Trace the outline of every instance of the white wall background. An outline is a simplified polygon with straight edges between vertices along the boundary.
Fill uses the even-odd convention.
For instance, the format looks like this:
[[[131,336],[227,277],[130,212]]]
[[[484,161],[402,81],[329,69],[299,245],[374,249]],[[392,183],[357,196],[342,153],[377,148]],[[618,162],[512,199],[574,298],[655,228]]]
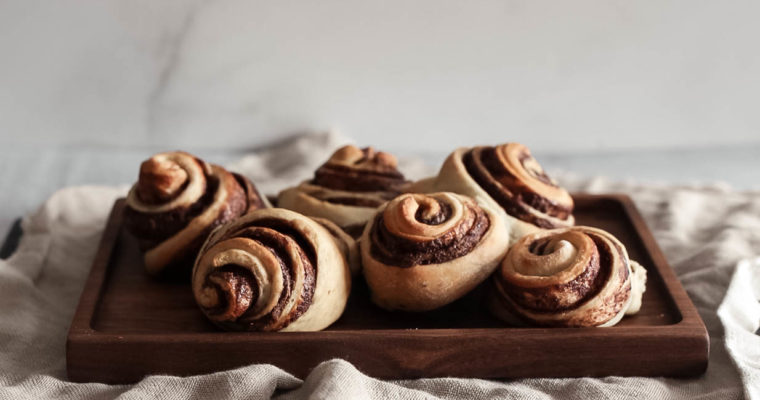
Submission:
[[[314,1],[47,1],[5,0],[0,3],[0,146],[37,146],[198,147],[250,147],[291,133],[336,128],[360,142],[391,150],[445,152],[458,145],[520,141],[541,152],[560,152],[760,144],[760,2],[747,0],[615,1]]]

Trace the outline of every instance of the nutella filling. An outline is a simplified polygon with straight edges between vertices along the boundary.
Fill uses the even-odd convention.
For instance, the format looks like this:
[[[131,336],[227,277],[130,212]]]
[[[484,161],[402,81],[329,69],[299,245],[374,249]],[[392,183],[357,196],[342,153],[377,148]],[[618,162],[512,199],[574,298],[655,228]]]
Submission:
[[[443,223],[449,219],[451,215],[452,211],[451,207],[447,203],[437,202],[440,208],[438,212],[427,218],[425,216],[428,210],[428,209],[424,207],[420,207],[415,214],[415,219],[418,221],[428,225],[439,225]]]
[[[218,320],[233,320],[243,315],[248,308],[257,301],[259,294],[257,284],[250,271],[241,267],[234,265],[224,265],[209,274],[205,287],[211,287],[216,290],[219,303],[216,307],[205,310],[208,314]],[[224,282],[224,287],[219,286],[217,282]]]
[[[220,183],[219,179],[215,176],[206,176],[206,189],[198,201],[190,205],[158,213],[146,213],[138,211],[127,205],[125,209],[125,226],[137,239],[141,251],[147,251],[157,246],[187,227],[190,222],[201,214],[212,204]],[[201,247],[212,231],[217,227],[245,213],[249,205],[246,192],[239,185],[237,181],[232,184],[232,188],[228,188],[228,197],[211,222],[204,226],[190,242],[185,246],[176,250],[172,257],[172,261],[157,274],[161,279],[170,280],[186,281],[190,277],[188,271],[192,266]]]
[[[249,180],[243,176],[237,173],[231,173],[239,185],[244,189],[246,196],[247,202],[247,206],[246,211],[251,211],[256,209],[265,208],[265,205],[262,199],[261,195],[253,183]]]
[[[508,214],[542,228],[550,229],[560,226],[547,219],[541,218],[531,213],[528,209],[529,207],[556,218],[567,221],[572,212],[572,208],[564,207],[533,192],[503,166],[496,155],[496,149],[491,147],[473,149],[465,153],[462,161],[468,173]],[[543,174],[545,179],[537,178],[543,182],[547,182],[554,186],[549,177]],[[527,155],[520,159],[523,163]]]
[[[215,176],[206,176],[207,183],[205,192],[195,203],[163,212],[155,213],[145,213],[134,209],[128,205],[125,208],[125,227],[140,240],[141,250],[145,251],[154,247],[186,227],[189,222],[204,211],[212,202],[220,182]]]
[[[216,322],[230,329],[263,330],[278,330],[286,327],[307,311],[312,302],[316,284],[316,252],[310,241],[288,221],[280,220],[271,218],[254,221],[246,227],[218,239],[222,241],[234,237],[243,237],[256,241],[269,250],[279,263],[283,279],[283,290],[274,308],[265,316],[256,320],[248,320],[246,315],[251,313],[246,312],[239,316],[236,321],[228,324],[222,321]],[[294,268],[294,261],[290,257],[289,249],[294,247],[304,270],[303,284],[301,293],[292,293],[295,289],[296,272]],[[282,315],[286,304],[293,294],[298,296],[296,303],[287,316]],[[207,283],[213,272],[206,278]]]
[[[595,243],[594,253],[584,271],[572,281],[562,284],[539,288],[524,288],[514,285],[507,281],[502,282],[513,301],[523,307],[537,313],[555,313],[576,309],[598,295],[610,277],[612,269],[612,250],[606,241],[594,233],[585,232]],[[579,300],[565,307],[560,307],[557,297],[566,292],[583,294]],[[548,241],[538,240],[531,244],[531,252],[539,254]],[[621,249],[617,248],[613,250],[618,252],[623,260]]]
[[[312,181],[313,184],[335,190],[358,192],[377,192],[384,191],[400,193],[403,185],[407,183],[404,179],[404,175],[394,169],[379,170],[353,169],[347,166],[326,164],[318,168]]]
[[[604,281],[604,268],[600,268],[600,254],[595,248],[590,260],[583,272],[570,282],[546,287],[532,288],[522,288],[505,281],[505,286],[509,291],[514,302],[527,309],[537,312],[556,312],[574,309],[578,307],[600,290]],[[574,303],[563,306],[563,299],[569,292],[581,298]],[[548,240],[538,246],[545,246]]]
[[[370,251],[373,257],[384,264],[398,267],[407,268],[417,265],[440,264],[465,255],[469,253],[476,247],[490,227],[490,222],[486,213],[479,207],[471,207],[472,219],[462,221],[454,228],[446,234],[428,241],[413,241],[395,236],[388,231],[383,220],[383,212],[379,213],[375,218],[370,235],[371,244]],[[432,225],[442,224],[449,216],[452,210],[446,205],[442,204],[440,216],[436,215],[426,220],[420,220],[422,214],[418,211],[415,218],[420,222]]]

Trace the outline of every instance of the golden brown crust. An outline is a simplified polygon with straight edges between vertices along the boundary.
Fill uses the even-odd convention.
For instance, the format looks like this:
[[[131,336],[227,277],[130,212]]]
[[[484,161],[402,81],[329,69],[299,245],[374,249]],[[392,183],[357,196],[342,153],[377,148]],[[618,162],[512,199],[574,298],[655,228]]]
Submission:
[[[129,192],[125,214],[125,223],[129,231],[138,239],[141,248],[145,253],[145,268],[151,275],[173,275],[186,280],[198,250],[210,232],[217,226],[233,219],[251,210],[266,206],[264,201],[250,181],[221,167],[207,163],[185,152],[170,152],[156,154],[141,164],[139,180]]]
[[[624,246],[613,236],[599,228],[575,227],[543,231],[525,236],[512,246],[492,279],[492,289],[489,304],[495,315],[511,323],[531,325],[581,327],[615,325],[622,317],[637,295],[640,299],[641,293],[632,292],[632,273],[631,264]]]
[[[513,240],[539,229],[548,229],[571,226],[575,223],[572,214],[574,204],[570,195],[549,178],[525,146],[517,143],[509,143],[493,147],[484,146],[458,149],[447,158],[434,182],[427,184],[433,190],[448,190],[467,195],[501,208],[508,217],[507,224],[511,227]]]
[[[490,209],[477,205],[475,201],[465,196],[449,193],[415,194],[408,193],[399,196],[380,208],[374,218],[368,223],[360,240],[364,276],[371,290],[373,301],[381,307],[392,310],[425,311],[443,306],[461,297],[487,278],[495,268],[507,250],[507,233],[502,220]]]
[[[346,257],[334,236],[320,224],[310,218],[289,210],[274,208],[253,211],[215,230],[201,249],[193,270],[192,287],[196,301],[205,315],[219,327],[229,330],[258,331],[310,331],[324,329],[341,316],[350,292],[351,279]]]
[[[373,215],[377,207],[401,193],[408,184],[397,168],[397,161],[390,153],[377,152],[371,147],[360,149],[354,146],[344,146],[336,151],[327,162],[318,168],[313,179],[283,191],[278,196],[278,206],[294,210],[309,216],[328,219],[345,229],[350,226],[363,225]]]

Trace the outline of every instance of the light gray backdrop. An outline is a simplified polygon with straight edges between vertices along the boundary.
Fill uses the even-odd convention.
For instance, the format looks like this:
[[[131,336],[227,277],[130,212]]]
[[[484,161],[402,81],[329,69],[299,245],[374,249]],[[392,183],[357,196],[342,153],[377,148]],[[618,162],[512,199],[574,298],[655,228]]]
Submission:
[[[154,151],[179,148],[194,151],[216,163],[237,157],[246,150],[302,132],[335,130],[363,145],[372,145],[402,155],[420,155],[436,166],[453,147],[518,140],[529,146],[550,169],[567,169],[583,175],[606,175],[617,179],[662,180],[681,183],[726,181],[739,188],[760,188],[760,89],[759,2],[747,0],[711,1],[450,1],[287,1],[83,0],[77,1],[5,0],[0,2],[0,221],[0,229],[20,213],[31,211],[53,191],[67,185],[89,183],[120,184],[135,180],[138,162]]]

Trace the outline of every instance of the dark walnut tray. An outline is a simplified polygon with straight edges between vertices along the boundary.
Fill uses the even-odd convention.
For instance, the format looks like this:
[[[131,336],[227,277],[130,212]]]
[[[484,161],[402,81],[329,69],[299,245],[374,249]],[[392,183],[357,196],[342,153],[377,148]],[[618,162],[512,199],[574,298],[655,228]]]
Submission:
[[[448,376],[490,378],[608,376],[694,376],[704,372],[708,363],[709,341],[705,326],[632,202],[627,196],[575,194],[577,224],[603,228],[618,237],[627,248],[631,257],[648,269],[648,282],[641,312],[610,328],[511,328],[490,316],[482,306],[483,291],[479,289],[449,306],[429,313],[413,314],[387,312],[371,305],[364,280],[357,279],[343,317],[324,332],[231,333],[219,331],[206,320],[197,307],[188,284],[155,282],[145,275],[136,241],[122,229],[123,200],[116,201],[67,337],[67,369],[70,380],[79,382],[130,383],[150,374],[190,375],[214,372],[254,363],[273,364],[301,378],[320,362],[334,358],[346,359],[366,374],[381,378],[407,378]]]

